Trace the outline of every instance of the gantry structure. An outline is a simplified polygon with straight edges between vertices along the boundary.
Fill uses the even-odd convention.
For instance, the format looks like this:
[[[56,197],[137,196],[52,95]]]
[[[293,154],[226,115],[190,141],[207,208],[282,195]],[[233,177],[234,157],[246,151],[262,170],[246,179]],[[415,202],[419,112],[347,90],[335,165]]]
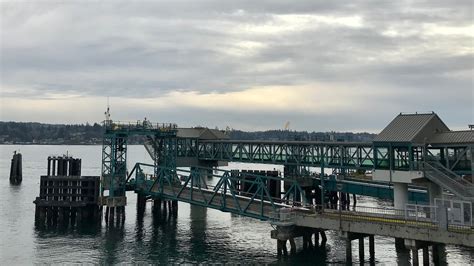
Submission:
[[[377,182],[386,182],[394,189],[395,207],[402,209],[410,197],[408,184],[434,184],[438,190],[429,193],[431,203],[443,190],[452,193],[461,200],[474,201],[474,189],[467,177],[473,177],[473,160],[474,130],[451,131],[435,113],[426,114],[400,114],[371,142],[259,141],[230,140],[223,132],[204,128],[179,128],[174,124],[153,124],[146,120],[132,123],[125,123],[106,120],[102,156],[102,203],[108,206],[122,206],[126,204],[125,190],[130,189],[151,196],[184,201],[262,219],[269,218],[262,206],[269,203],[270,209],[275,210],[283,206],[279,204],[292,202],[298,200],[302,204],[308,200],[309,187],[355,193],[368,190],[360,188],[378,186]],[[241,175],[222,170],[213,173],[213,167],[227,164],[229,162],[258,163],[286,166],[283,176],[270,177],[253,173],[247,175],[244,181]],[[138,163],[128,172],[126,168],[128,138],[139,136],[154,162],[153,165]],[[335,172],[345,174],[353,170],[370,170],[373,174],[373,180],[356,186],[347,182],[340,181],[341,185],[329,185],[330,178],[325,178],[325,174]],[[211,188],[204,183],[202,176],[217,176],[220,180],[217,185]],[[276,196],[269,188],[271,183],[285,184],[285,191]],[[319,168],[321,174],[317,177],[311,176],[307,170],[308,166]],[[261,204],[259,213],[245,213],[255,203]],[[144,175],[143,167],[153,168],[153,175]],[[252,188],[248,191],[242,191],[242,187]],[[200,195],[200,201],[192,195]],[[205,193],[211,193],[208,198]],[[248,202],[239,204],[243,200]]]

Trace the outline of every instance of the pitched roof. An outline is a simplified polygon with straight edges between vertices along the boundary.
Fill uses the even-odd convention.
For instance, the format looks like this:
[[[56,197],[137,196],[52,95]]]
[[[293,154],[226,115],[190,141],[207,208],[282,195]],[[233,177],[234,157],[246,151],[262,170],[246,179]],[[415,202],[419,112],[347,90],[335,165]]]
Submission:
[[[216,139],[228,139],[228,136],[227,136],[222,132],[220,130],[204,128],[178,128],[177,137],[182,138],[192,138],[209,140]]]
[[[430,138],[428,142],[432,144],[474,144],[474,130],[468,130],[464,131],[452,131],[434,134],[432,138]]]
[[[379,134],[374,138],[374,142],[401,142],[422,143],[425,139],[429,138],[434,134],[438,132],[445,132],[450,130],[439,117],[434,113],[430,113],[428,114],[400,114]]]

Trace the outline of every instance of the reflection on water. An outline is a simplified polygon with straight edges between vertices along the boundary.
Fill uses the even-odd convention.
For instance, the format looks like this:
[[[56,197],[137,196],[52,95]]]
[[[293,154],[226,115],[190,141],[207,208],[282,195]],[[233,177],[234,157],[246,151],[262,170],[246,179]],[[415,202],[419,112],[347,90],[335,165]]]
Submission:
[[[39,176],[46,173],[46,157],[52,154],[61,154],[67,151],[75,157],[82,158],[83,175],[96,175],[100,174],[101,150],[100,146],[1,146],[0,167],[0,234],[0,258],[3,265],[66,263],[111,264],[124,263],[157,263],[161,264],[180,263],[214,263],[292,265],[308,265],[345,264],[345,240],[339,237],[337,232],[328,232],[326,245],[310,250],[302,250],[302,240],[297,238],[296,244],[298,249],[296,255],[281,259],[277,259],[276,241],[270,238],[271,226],[266,222],[179,202],[178,218],[152,214],[150,201],[143,215],[137,215],[136,204],[136,195],[129,191],[125,222],[120,227],[107,226],[104,222],[96,226],[86,225],[71,227],[34,227],[34,206],[33,201],[39,192]],[[403,264],[410,262],[410,255],[407,251],[396,252],[393,238],[375,237],[376,264]],[[11,186],[8,182],[11,152],[20,149],[23,155],[23,183],[19,186]],[[469,265],[474,257],[473,249],[447,246],[446,251],[447,261],[456,265]],[[130,146],[128,157],[130,164],[137,161],[149,162],[147,152],[140,146]],[[378,206],[392,203],[359,197],[358,204],[368,206]],[[242,164],[230,164],[229,169],[238,168],[272,170],[274,166],[242,166]],[[353,245],[353,264],[359,264],[358,245]],[[210,184],[216,180],[207,180]]]

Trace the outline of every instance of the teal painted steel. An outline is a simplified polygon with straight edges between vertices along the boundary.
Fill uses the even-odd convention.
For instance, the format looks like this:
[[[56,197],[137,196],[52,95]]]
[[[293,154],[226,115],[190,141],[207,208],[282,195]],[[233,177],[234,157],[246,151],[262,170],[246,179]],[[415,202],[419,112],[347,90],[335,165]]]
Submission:
[[[156,158],[155,165],[159,164],[166,166],[175,167],[176,163],[176,138],[177,126],[174,124],[152,124],[148,121],[132,123],[121,123],[108,120],[104,122],[105,131],[103,139],[102,154],[101,194],[101,198],[105,196],[105,191],[108,191],[108,197],[124,197],[127,189],[127,181],[130,176],[127,176],[127,143],[130,136],[140,135],[152,140],[157,145],[155,151]]]
[[[408,171],[420,170],[420,163],[424,160],[426,150],[430,160],[437,160],[446,166],[451,162],[451,170],[459,174],[470,173],[472,164],[466,154],[469,146],[456,148],[457,152],[453,153],[448,160],[432,154],[431,151],[440,148],[427,148],[422,145],[414,145],[410,143],[360,143],[338,142],[315,142],[293,141],[250,141],[228,140],[204,140],[177,138],[177,157],[196,158],[203,161],[220,161],[287,165],[343,169],[364,170],[371,170],[376,169]]]
[[[158,175],[156,177],[145,175],[142,170],[143,167],[152,167],[148,165],[137,163],[134,169],[135,175],[135,179],[130,179],[129,183],[133,186],[136,192],[145,195],[171,200],[176,200],[246,216],[266,220],[270,218],[272,213],[276,212],[279,208],[297,206],[307,206],[305,192],[301,187],[296,180],[291,180],[280,177],[265,176],[251,173],[245,173],[246,177],[253,177],[250,179],[244,179],[239,176],[234,175],[231,171],[218,170],[211,175],[218,178],[218,182],[213,186],[204,185],[201,183],[195,184],[196,176],[199,176],[202,170],[206,172],[213,169],[199,167],[195,167],[191,170],[180,169],[167,167],[156,167]],[[273,197],[269,190],[269,180],[288,183],[289,189],[281,196],[277,197]],[[247,190],[238,189],[237,183],[247,182]],[[303,195],[298,198],[297,195]]]
[[[368,196],[383,199],[389,200],[393,200],[393,187],[388,184],[380,182],[368,181],[356,180],[352,179],[338,180],[332,176],[325,180],[325,186],[327,190],[332,191],[338,191],[346,193]],[[408,194],[409,198],[409,202],[416,203],[429,203],[429,198],[426,189],[419,187],[410,187]],[[320,183],[319,178],[315,178],[315,186]]]
[[[182,171],[176,168],[176,159],[180,157],[215,162],[219,161],[253,163],[276,164],[297,167],[297,173],[300,167],[320,167],[322,172],[327,168],[340,169],[340,173],[346,173],[348,169],[357,170],[389,169],[396,170],[419,170],[420,163],[426,156],[431,160],[437,160],[454,171],[461,170],[469,172],[472,165],[467,155],[468,147],[456,147],[454,155],[447,156],[443,151],[448,148],[417,146],[410,143],[363,143],[329,142],[277,141],[204,140],[185,138],[177,138],[177,127],[173,124],[152,124],[147,121],[132,123],[118,123],[106,120],[102,154],[102,196],[105,189],[109,191],[109,195],[117,196],[125,195],[125,190],[130,189],[153,196],[184,201],[200,205],[264,219],[264,201],[268,191],[263,187],[265,182],[263,177],[256,177],[256,182],[250,186],[257,189],[246,199],[249,203],[243,209],[228,203],[238,198],[232,182],[238,182],[236,178],[224,173],[215,177],[219,177],[218,189],[223,189],[212,197],[231,195],[231,198],[224,196],[219,204],[212,202],[199,202],[192,198],[194,193],[202,194],[204,189],[190,177],[198,175],[192,170],[188,173],[187,180],[184,185],[176,172]],[[341,182],[330,179],[323,182],[323,190],[333,191],[337,190],[348,193],[371,196],[383,199],[393,199],[392,187],[372,182],[359,183],[355,182]],[[128,137],[136,135],[145,136],[147,149],[154,160],[154,165],[137,164],[126,177],[127,145]],[[295,202],[304,192],[296,180],[286,177],[278,182],[292,182],[288,194],[282,195],[290,202]],[[419,190],[410,190],[409,195],[411,202],[427,202],[426,192]],[[181,186],[181,194],[187,191],[186,185],[194,189],[189,189],[190,199],[164,190]],[[246,213],[246,209],[260,199],[260,213]],[[154,180],[149,179],[142,171],[142,167],[152,167]],[[275,203],[271,198],[267,200],[272,207]],[[195,171],[204,169],[190,165]],[[436,150],[443,150],[440,156],[436,154]],[[135,172],[135,179],[130,179]]]

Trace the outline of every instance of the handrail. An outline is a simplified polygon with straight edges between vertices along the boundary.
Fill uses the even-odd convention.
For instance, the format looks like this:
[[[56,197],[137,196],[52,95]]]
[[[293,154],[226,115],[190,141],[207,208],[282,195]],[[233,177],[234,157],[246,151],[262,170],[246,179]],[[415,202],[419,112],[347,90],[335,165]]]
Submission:
[[[131,121],[119,121],[105,120],[107,121],[103,121],[103,123],[107,129],[117,130],[119,129],[134,130],[139,129],[144,130],[142,129],[155,130],[177,130],[177,124],[173,123],[153,123],[147,120],[142,121],[138,120],[133,122]]]
[[[451,174],[449,168],[447,171],[441,167],[437,167],[427,162],[423,162],[423,169],[425,172],[425,177],[435,182],[461,197],[473,197],[474,187],[473,185],[468,184],[468,182],[464,182],[459,176]],[[446,177],[446,178],[441,179],[439,175]]]

